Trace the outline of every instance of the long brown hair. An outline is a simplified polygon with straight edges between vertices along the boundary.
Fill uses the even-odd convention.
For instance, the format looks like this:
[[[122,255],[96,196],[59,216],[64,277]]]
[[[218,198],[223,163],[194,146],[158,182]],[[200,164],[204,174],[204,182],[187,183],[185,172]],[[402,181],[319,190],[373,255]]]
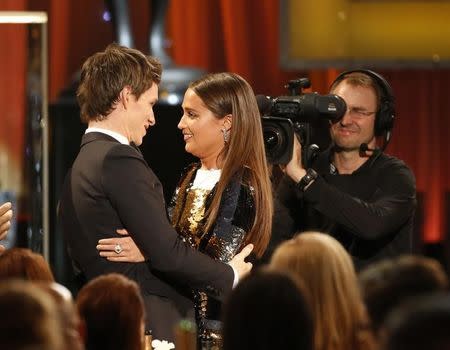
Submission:
[[[276,270],[290,272],[293,277],[298,279],[304,287],[305,294],[312,309],[315,327],[315,350],[323,350],[370,349],[373,344],[373,338],[368,326],[367,314],[361,297],[354,267],[351,258],[339,242],[327,234],[315,232],[305,232],[299,234],[294,238],[281,244],[275,251],[272,257],[270,267]]]
[[[223,192],[235,174],[242,173],[244,181],[254,189],[255,217],[253,224],[246,238],[246,243],[253,243],[255,255],[261,256],[265,250],[270,239],[272,222],[273,206],[272,192],[263,139],[261,120],[253,90],[243,78],[233,73],[215,73],[206,76],[190,84],[190,88],[198,95],[206,106],[217,118],[221,119],[228,115],[232,114],[232,124],[230,137],[219,156],[222,172],[210,207],[207,213],[206,232],[213,226],[217,216]]]

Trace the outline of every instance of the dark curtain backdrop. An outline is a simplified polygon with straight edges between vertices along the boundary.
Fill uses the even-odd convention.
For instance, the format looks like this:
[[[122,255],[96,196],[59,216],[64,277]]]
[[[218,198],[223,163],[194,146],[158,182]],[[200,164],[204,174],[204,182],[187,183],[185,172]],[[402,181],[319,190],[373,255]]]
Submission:
[[[168,11],[167,32],[170,46],[168,50],[177,64],[201,67],[209,71],[231,71],[239,73],[250,82],[256,93],[279,95],[284,93],[283,85],[288,79],[307,75],[311,79],[314,90],[324,94],[339,70],[333,69],[294,71],[284,71],[279,66],[279,0],[172,0]],[[450,152],[449,140],[450,132],[450,69],[411,69],[379,70],[391,83],[396,95],[397,109],[393,140],[386,151],[403,159],[413,170],[417,179],[417,189],[424,194],[423,237],[425,242],[438,242],[444,239],[449,225],[445,214],[448,210],[445,199],[446,193],[450,192],[450,172],[449,168]],[[104,5],[102,0],[1,0],[0,10],[43,10],[49,13],[49,89],[51,101],[55,100],[62,90],[69,85],[84,59],[94,52],[102,49],[114,39],[112,24],[101,21]],[[129,0],[136,47],[148,52],[148,31],[150,20],[150,2],[143,0]],[[12,99],[4,100],[9,80],[4,80],[0,87],[2,106],[13,109]],[[12,65],[7,46],[1,46],[0,67]],[[10,71],[20,89],[25,73],[17,67]],[[15,57],[17,64],[24,61],[24,57]]]

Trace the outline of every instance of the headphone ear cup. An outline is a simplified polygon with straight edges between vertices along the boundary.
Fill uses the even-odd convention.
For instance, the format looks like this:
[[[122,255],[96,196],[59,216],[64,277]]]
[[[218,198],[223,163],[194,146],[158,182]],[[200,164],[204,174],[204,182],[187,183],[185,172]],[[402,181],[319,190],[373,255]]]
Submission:
[[[376,136],[381,136],[385,133],[391,131],[393,128],[394,118],[393,109],[389,100],[385,100],[381,102],[380,109],[377,114],[376,117],[374,130]]]

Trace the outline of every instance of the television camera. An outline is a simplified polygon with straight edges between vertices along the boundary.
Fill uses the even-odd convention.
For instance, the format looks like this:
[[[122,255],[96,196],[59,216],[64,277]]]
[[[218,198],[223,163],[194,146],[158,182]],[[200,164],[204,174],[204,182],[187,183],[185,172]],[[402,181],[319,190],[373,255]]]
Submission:
[[[295,134],[299,139],[302,149],[302,161],[305,167],[309,166],[319,151],[319,147],[311,142],[312,129],[320,122],[326,120],[334,122],[343,117],[346,111],[346,102],[340,97],[333,94],[321,95],[316,92],[310,93],[304,93],[303,89],[310,87],[310,82],[308,78],[299,78],[301,79],[292,80],[285,86],[291,94],[287,96],[272,97],[261,95],[256,96],[258,107],[262,117],[262,124],[265,148],[268,161],[272,164],[287,164],[292,158],[293,145]]]

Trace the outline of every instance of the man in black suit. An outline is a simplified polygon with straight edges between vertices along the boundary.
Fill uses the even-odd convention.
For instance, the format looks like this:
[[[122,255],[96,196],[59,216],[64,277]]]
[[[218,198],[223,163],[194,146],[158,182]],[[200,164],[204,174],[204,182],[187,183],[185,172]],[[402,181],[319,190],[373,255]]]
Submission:
[[[154,338],[172,340],[174,325],[190,307],[190,301],[181,294],[182,286],[193,288],[205,288],[217,298],[222,298],[231,288],[236,279],[250,271],[252,265],[243,261],[253,247],[246,247],[229,265],[220,263],[192,249],[180,240],[167,220],[161,183],[149,167],[136,146],[141,144],[148,128],[155,124],[152,107],[157,101],[161,70],[161,66],[158,61],[135,50],[112,44],[105,51],[94,54],[83,65],[80,84],[77,95],[83,121],[88,123],[88,128],[82,139],[81,149],[66,179],[60,203],[59,214],[71,257],[75,265],[89,280],[99,275],[111,272],[120,272],[139,283],[147,308],[147,327],[152,328]],[[99,256],[96,246],[99,239],[117,236],[116,229],[122,227],[128,231],[148,261],[143,263],[123,263],[111,262]],[[119,257],[123,247],[117,245],[115,251]]]

